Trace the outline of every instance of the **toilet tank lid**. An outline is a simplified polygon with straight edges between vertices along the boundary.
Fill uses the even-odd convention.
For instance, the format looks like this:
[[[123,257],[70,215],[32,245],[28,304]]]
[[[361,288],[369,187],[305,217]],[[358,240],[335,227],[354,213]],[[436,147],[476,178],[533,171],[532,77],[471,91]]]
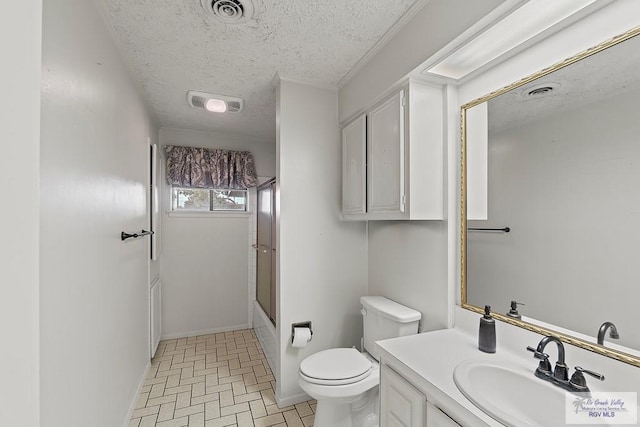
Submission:
[[[382,296],[363,296],[360,300],[361,304],[367,309],[373,310],[377,312],[381,315],[399,323],[407,323],[417,321],[421,319],[421,313]]]

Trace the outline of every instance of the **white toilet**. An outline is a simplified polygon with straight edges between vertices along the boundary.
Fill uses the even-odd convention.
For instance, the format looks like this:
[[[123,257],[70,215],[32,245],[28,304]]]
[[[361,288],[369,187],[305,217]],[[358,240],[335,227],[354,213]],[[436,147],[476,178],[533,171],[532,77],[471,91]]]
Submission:
[[[299,384],[304,391],[318,402],[314,423],[314,427],[378,427],[378,416],[379,354],[375,346],[375,341],[409,335],[417,333],[421,314],[417,311],[380,296],[361,297],[364,334],[364,353],[352,348],[338,348],[321,351],[308,357],[301,362],[299,372]]]

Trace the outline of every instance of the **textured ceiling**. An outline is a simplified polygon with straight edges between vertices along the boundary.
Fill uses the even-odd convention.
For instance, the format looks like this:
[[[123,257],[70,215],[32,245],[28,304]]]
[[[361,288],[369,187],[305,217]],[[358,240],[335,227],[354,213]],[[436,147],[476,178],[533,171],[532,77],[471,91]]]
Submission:
[[[124,52],[143,88],[161,126],[250,135],[271,140],[275,139],[275,96],[271,84],[276,73],[295,79],[337,84],[416,0],[278,0],[253,0],[256,10],[252,20],[244,24],[223,24],[210,17],[203,9],[199,0],[98,0]],[[186,93],[189,89],[245,98],[245,110],[238,114],[217,115],[187,106]]]
[[[630,39],[536,80],[524,86],[512,90],[489,101],[489,129],[493,132],[541,120],[563,111],[567,111],[630,91],[640,89],[640,56],[636,53],[640,51],[640,35]],[[533,97],[525,95],[534,88],[549,85],[558,86],[546,95]]]

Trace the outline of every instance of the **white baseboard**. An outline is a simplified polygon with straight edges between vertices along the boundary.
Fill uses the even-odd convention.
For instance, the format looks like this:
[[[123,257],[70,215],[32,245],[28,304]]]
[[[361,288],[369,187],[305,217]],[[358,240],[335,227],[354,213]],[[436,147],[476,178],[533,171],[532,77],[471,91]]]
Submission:
[[[203,330],[188,332],[177,333],[162,335],[160,340],[165,340],[172,339],[190,337],[196,336],[207,335],[217,333],[226,332],[245,329],[249,329],[249,324],[242,324],[240,325],[235,325],[219,328]]]
[[[123,427],[129,427],[132,416],[140,394],[148,375],[150,368],[152,362],[148,361],[135,393],[123,424]]]
[[[278,407],[282,408],[290,406],[307,401],[313,399],[305,393],[302,393],[287,397],[282,398],[276,393],[275,397]]]

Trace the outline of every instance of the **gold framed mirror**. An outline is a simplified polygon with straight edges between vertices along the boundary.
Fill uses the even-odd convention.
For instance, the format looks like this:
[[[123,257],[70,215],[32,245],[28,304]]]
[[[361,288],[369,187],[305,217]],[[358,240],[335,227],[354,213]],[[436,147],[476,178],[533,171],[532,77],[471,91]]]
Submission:
[[[482,305],[491,303],[491,301],[482,302],[476,297],[474,302],[468,298],[471,292],[469,286],[469,238],[468,231],[470,219],[468,222],[468,179],[467,168],[468,154],[467,150],[468,146],[470,128],[470,110],[479,106],[483,106],[485,113],[486,121],[489,122],[490,115],[485,111],[504,111],[509,109],[513,104],[506,100],[500,108],[497,99],[505,99],[510,94],[515,97],[522,97],[524,93],[531,95],[538,95],[544,92],[550,92],[557,86],[561,86],[563,81],[560,76],[567,73],[570,66],[580,63],[579,66],[585,70],[587,62],[579,62],[589,58],[600,61],[601,64],[611,60],[606,57],[602,53],[616,46],[623,46],[622,43],[633,39],[640,34],[640,26],[627,32],[547,68],[496,91],[468,103],[461,107],[461,304],[462,308],[473,311],[477,313],[483,313]],[[640,367],[640,345],[633,342],[633,346],[622,345],[598,344],[595,339],[595,334],[593,340],[585,339],[592,334],[574,327],[565,325],[561,322],[551,321],[545,318],[539,319],[535,316],[527,317],[525,316],[524,320],[512,317],[505,314],[500,314],[500,311],[506,312],[506,310],[494,310],[494,317],[504,322],[544,335],[551,335],[557,337],[564,342],[635,366]],[[501,223],[497,224],[492,221],[492,214],[484,218],[482,224],[489,224],[485,227],[495,231],[502,231],[512,224]],[[529,111],[521,113],[521,117],[526,117],[529,121],[526,125],[536,126],[531,117],[547,114],[552,114],[548,111],[544,112],[536,112]],[[504,251],[513,251],[515,246],[501,245],[500,241],[492,240],[488,243],[485,238],[483,249],[500,246],[505,247]],[[513,130],[513,123],[516,121],[515,116],[503,117],[496,119],[503,126],[511,126],[510,130]],[[609,241],[605,244],[598,242],[593,246],[598,246],[600,250],[608,250],[616,244]],[[568,101],[565,96],[557,102],[557,108],[565,108],[567,111],[567,105],[574,101]],[[580,102],[584,105],[589,102],[594,103],[594,99],[589,98],[590,94],[586,93],[582,93]],[[622,93],[626,90],[629,83],[628,81],[623,81],[618,83],[616,90]],[[598,81],[596,77],[588,71],[581,71],[580,77],[584,79],[589,78]],[[577,301],[584,302],[584,300],[567,298],[567,295],[562,294],[565,304],[569,305]],[[633,301],[628,302],[631,311],[637,318],[637,302]],[[637,215],[640,211],[636,212],[636,208],[630,209],[625,205],[627,217],[631,218],[633,215]],[[559,260],[553,268],[549,268],[550,272],[547,274],[552,274],[557,270],[557,266],[564,263],[568,264],[567,260]],[[634,335],[634,339],[638,335],[635,327],[626,327],[627,335]],[[573,245],[578,245],[582,241],[573,237],[560,236],[559,239],[569,240],[574,239]],[[575,214],[566,214],[569,222],[580,222],[575,219],[580,216]],[[496,276],[487,275],[482,277],[481,282],[491,282]],[[516,293],[519,291],[509,288],[503,288],[499,290],[503,295],[505,292]],[[621,301],[625,300],[625,295],[612,292],[613,296],[617,298]],[[511,276],[512,283],[519,281],[525,286],[526,280],[521,280],[515,276]],[[555,101],[543,100],[539,100],[530,104],[537,103],[544,106],[546,101],[552,103]],[[547,239],[547,249],[554,244],[555,240],[551,239]],[[607,98],[612,94],[601,88],[593,92],[606,92]],[[571,189],[573,192],[570,197],[563,196],[566,198],[578,198],[575,194],[580,193]],[[571,128],[561,131],[565,134],[572,133],[575,128]],[[522,223],[518,223],[519,227],[515,227],[516,233],[523,229]],[[624,159],[626,155],[617,153],[616,159]],[[624,53],[617,53],[625,58],[638,55],[629,55]],[[576,78],[577,86],[580,86],[584,80]],[[496,270],[495,266],[487,266],[485,270]],[[617,271],[612,267],[608,267],[608,275],[613,271]],[[625,76],[631,73],[625,73],[623,69],[618,75]],[[578,279],[576,286],[582,286],[585,284]],[[634,165],[627,161],[626,167],[633,168]],[[541,234],[540,230],[532,230],[532,234]],[[618,164],[607,159],[609,166]],[[640,37],[638,37],[632,42],[640,44]],[[613,308],[610,312],[611,316],[615,316],[616,311]],[[589,274],[589,268],[584,266],[585,274]],[[480,253],[483,251],[477,250],[471,250],[471,253]],[[512,169],[516,169],[522,165],[512,165]],[[511,269],[514,271],[523,266],[517,266]],[[629,197],[619,197],[619,199],[629,200]],[[474,266],[480,265],[480,261],[476,260]],[[547,192],[554,192],[549,190],[549,183],[547,183]],[[582,180],[582,177],[573,179],[576,181]],[[542,259],[545,258],[540,255],[533,255]],[[482,262],[489,258],[479,258]],[[601,318],[602,321],[611,320],[607,318]],[[558,148],[554,147],[554,153],[557,153]],[[474,273],[481,269],[475,267]],[[553,312],[561,311],[556,307]],[[640,85],[634,89],[640,91]],[[585,264],[594,264],[583,260]],[[607,109],[601,106],[601,110],[605,111]],[[538,243],[538,247],[543,247],[544,245]],[[620,176],[621,181],[627,178]],[[562,273],[569,276],[573,273]],[[592,313],[595,311],[589,310],[584,311]],[[609,206],[609,202],[601,203]],[[557,291],[559,283],[555,283]],[[507,308],[501,304],[499,308]],[[615,51],[611,50],[606,53],[608,54]],[[639,169],[637,163],[634,169]],[[498,291],[492,291],[494,296]],[[635,68],[635,75],[639,68]],[[518,187],[512,191],[519,191]],[[478,227],[472,223],[474,229]],[[602,181],[602,178],[596,178],[595,179]],[[527,242],[526,238],[520,240]],[[591,186],[587,191],[592,191]],[[622,221],[620,226],[625,226]],[[508,295],[512,296],[517,299],[516,295]],[[490,123],[486,127],[491,128]],[[586,209],[583,205],[580,209]],[[572,291],[574,295],[578,291]],[[637,182],[635,178],[631,181]],[[493,105],[496,107],[486,107],[489,106]],[[604,148],[600,151],[607,151]],[[621,169],[618,166],[615,170]],[[475,292],[474,297],[479,293]],[[493,104],[488,104],[491,102],[496,102]],[[474,124],[477,119],[473,119]],[[488,136],[487,140],[492,140]],[[490,160],[486,160],[488,165]],[[588,256],[584,258],[588,261]],[[589,289],[586,285],[584,289]],[[608,312],[604,316],[609,316]],[[573,335],[571,331],[576,331]],[[640,133],[636,131],[635,135]],[[509,181],[508,178],[503,181]],[[489,187],[492,181],[489,181]],[[546,224],[540,224],[542,227]],[[628,286],[630,283],[624,283]],[[624,333],[620,331],[621,336]],[[570,314],[566,316],[574,316]],[[565,252],[568,251],[565,247]]]

